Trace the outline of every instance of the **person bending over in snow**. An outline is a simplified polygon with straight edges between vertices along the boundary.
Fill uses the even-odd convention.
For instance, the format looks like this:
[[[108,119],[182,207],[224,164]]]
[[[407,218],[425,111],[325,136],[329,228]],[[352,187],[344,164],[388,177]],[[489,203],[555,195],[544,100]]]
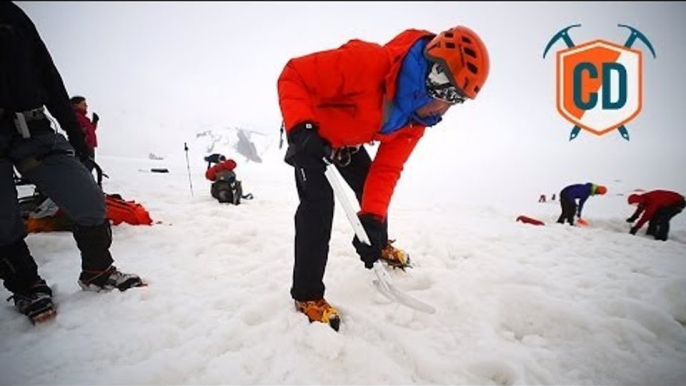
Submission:
[[[675,192],[663,190],[655,190],[640,194],[632,194],[627,198],[629,205],[636,205],[637,209],[633,215],[625,221],[632,223],[643,214],[639,221],[631,228],[630,233],[634,236],[646,222],[649,222],[646,235],[651,235],[657,240],[667,241],[668,237],[670,220],[676,215],[683,211],[686,203],[683,195]]]
[[[0,122],[0,275],[6,288],[13,293],[12,298],[17,309],[35,323],[45,320],[55,315],[51,289],[38,273],[36,264],[25,241],[26,231],[17,199],[17,192],[12,180],[13,165],[29,181],[52,199],[74,221],[73,236],[81,253],[82,270],[77,283],[84,289],[97,291],[116,288],[123,290],[144,284],[137,275],[122,273],[115,268],[109,249],[112,241],[110,224],[106,217],[105,196],[79,158],[86,158],[89,153],[84,138],[84,134],[77,122],[61,77],[33,23],[23,11],[12,2],[0,2]],[[53,129],[44,110],[44,105],[69,136],[69,142]]]
[[[211,186],[211,195],[221,203],[231,203],[235,205],[239,205],[242,194],[241,182],[236,180],[236,175],[234,171],[237,165],[233,159],[227,159],[223,156],[221,156],[224,160],[211,167],[208,168],[205,175],[208,180],[213,182]]]
[[[327,322],[337,331],[341,315],[324,298],[325,287],[323,281],[328,256],[335,197],[325,175],[326,165],[322,158],[329,157],[355,194],[361,208],[358,216],[371,241],[371,246],[364,245],[355,236],[353,244],[366,268],[371,269],[376,261],[381,259],[394,266],[405,268],[409,262],[406,252],[392,246],[388,238],[387,210],[395,187],[404,165],[427,127],[437,125],[450,107],[477,98],[489,74],[489,57],[485,44],[475,32],[464,26],[458,26],[437,34],[421,30],[406,30],[384,45],[354,39],[338,48],[291,59],[278,78],[278,94],[289,146],[284,161],[293,166],[300,204],[295,214],[295,257],[291,294],[297,310],[307,315],[311,321]],[[363,144],[374,141],[381,142],[375,157],[371,159]]]
[[[570,225],[574,225],[574,217],[581,219],[581,216],[584,204],[590,196],[599,194],[604,195],[607,191],[607,187],[590,183],[584,184],[576,184],[565,187],[559,194],[562,212],[556,223],[564,224],[566,220]],[[577,200],[579,200],[577,205]]]

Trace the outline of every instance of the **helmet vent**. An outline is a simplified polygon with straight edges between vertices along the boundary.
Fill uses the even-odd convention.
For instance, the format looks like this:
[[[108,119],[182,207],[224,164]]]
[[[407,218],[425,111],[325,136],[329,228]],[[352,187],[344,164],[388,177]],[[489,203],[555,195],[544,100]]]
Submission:
[[[464,51],[466,55],[471,57],[475,59],[477,58],[476,52],[473,49],[469,48],[464,48]]]
[[[476,74],[478,73],[478,69],[477,66],[472,63],[469,62],[466,64],[468,69],[471,73]]]
[[[451,49],[455,49],[456,47],[455,43],[451,42],[446,42],[446,48]]]
[[[450,39],[454,38],[454,34],[451,32],[446,32],[445,35],[445,37]]]
[[[469,44],[473,43],[472,42],[470,38],[463,36],[462,39],[463,42]]]
[[[480,87],[479,86],[475,86],[474,88],[474,92],[477,93],[480,91]]]

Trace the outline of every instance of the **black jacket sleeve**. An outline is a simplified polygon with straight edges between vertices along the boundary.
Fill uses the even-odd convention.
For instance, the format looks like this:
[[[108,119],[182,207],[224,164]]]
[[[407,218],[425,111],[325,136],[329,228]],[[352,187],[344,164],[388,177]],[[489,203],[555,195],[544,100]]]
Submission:
[[[69,100],[69,97],[62,79],[48,51],[35,26],[27,16],[26,21],[31,28],[32,32],[32,42],[35,52],[34,58],[36,66],[40,70],[41,84],[44,88],[46,95],[45,105],[50,113],[56,118],[60,126],[70,137],[74,135],[84,136],[77,121]]]

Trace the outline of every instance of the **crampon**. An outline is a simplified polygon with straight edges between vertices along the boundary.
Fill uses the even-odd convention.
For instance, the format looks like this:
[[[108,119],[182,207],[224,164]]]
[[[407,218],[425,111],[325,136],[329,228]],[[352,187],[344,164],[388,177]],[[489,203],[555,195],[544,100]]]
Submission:
[[[404,271],[407,268],[412,268],[411,261],[409,254],[402,249],[396,248],[392,245],[396,240],[389,240],[385,247],[381,250],[381,260],[387,265],[395,269],[400,269]]]
[[[303,313],[308,317],[310,322],[315,322],[315,321],[327,324],[337,332],[339,329],[341,320],[337,310],[329,304],[324,298],[316,300],[308,301],[299,301],[295,300],[295,306],[296,310]]]

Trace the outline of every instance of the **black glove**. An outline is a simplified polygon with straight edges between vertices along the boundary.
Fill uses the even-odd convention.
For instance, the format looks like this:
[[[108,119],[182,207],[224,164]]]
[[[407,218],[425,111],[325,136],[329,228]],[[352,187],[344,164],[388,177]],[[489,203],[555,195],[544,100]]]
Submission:
[[[637,233],[638,229],[639,228],[633,227],[632,227],[630,231],[631,236],[632,235],[635,235]]]
[[[93,113],[93,118],[92,120],[93,124],[97,124],[100,118],[99,117],[97,113]]]
[[[318,129],[317,125],[311,122],[304,122],[295,126],[288,134],[288,139],[289,147],[285,156],[285,162],[293,166],[306,168],[311,167],[319,167],[325,165],[323,158],[330,156],[331,152],[330,144],[318,134]]]
[[[632,217],[626,219],[626,222],[631,223],[632,223],[636,220],[635,219],[632,215]]]
[[[364,244],[355,236],[353,240],[353,244],[357,252],[361,259],[365,264],[365,268],[370,269],[372,268],[374,263],[381,257],[381,252],[382,248],[385,243],[384,237],[385,231],[385,226],[376,216],[368,214],[362,214],[358,216],[364,228],[371,243],[371,245]]]

